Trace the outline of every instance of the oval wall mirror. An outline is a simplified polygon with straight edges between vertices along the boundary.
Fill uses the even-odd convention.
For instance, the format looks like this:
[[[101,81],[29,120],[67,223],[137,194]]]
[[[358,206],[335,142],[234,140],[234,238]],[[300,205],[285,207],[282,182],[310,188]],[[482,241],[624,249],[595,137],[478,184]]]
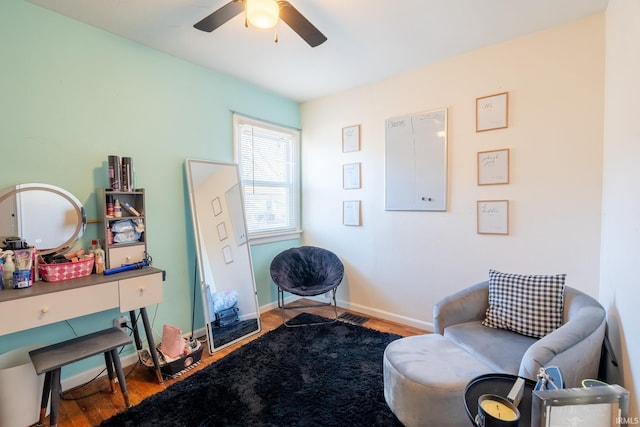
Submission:
[[[76,197],[64,189],[51,185],[39,183],[25,183],[6,188],[0,192],[0,243],[9,237],[18,237],[37,248],[41,255],[60,253],[71,247],[83,234],[86,224],[86,216],[83,206]]]
[[[254,275],[249,245],[247,238],[243,204],[237,165],[233,164],[200,160],[187,159],[185,164],[187,177],[199,275],[206,329],[210,354],[260,331],[259,309]]]

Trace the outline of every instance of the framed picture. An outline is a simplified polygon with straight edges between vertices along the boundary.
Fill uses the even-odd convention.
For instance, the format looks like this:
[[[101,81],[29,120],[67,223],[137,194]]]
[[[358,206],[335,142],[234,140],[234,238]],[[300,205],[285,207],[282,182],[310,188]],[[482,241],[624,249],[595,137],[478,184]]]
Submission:
[[[355,201],[343,201],[343,225],[354,226],[361,226],[361,214],[360,216],[361,208],[361,204],[359,200]]]
[[[360,124],[356,125],[350,126],[342,128],[342,148],[343,152],[351,152],[360,150]]]
[[[509,149],[502,149],[500,150],[478,152],[477,157],[477,181],[478,185],[484,185],[509,184]]]
[[[223,256],[226,264],[233,262],[233,259],[231,247],[227,245],[222,248]]]
[[[476,132],[486,131],[508,127],[508,92],[505,92],[478,98],[476,100]]]
[[[508,200],[482,200],[477,202],[477,234],[494,234],[507,235],[509,234],[508,223],[508,218],[509,204]]]
[[[217,230],[220,242],[221,241],[226,240],[227,236],[226,226],[224,222],[221,222],[221,223],[217,225]]]
[[[603,386],[549,390],[538,390],[533,392],[532,401],[532,427],[562,427],[569,426],[594,427],[608,427],[632,424],[637,424],[637,421],[628,418],[628,406],[629,392],[625,389],[618,385],[605,385]]]
[[[343,164],[343,189],[357,189],[361,188],[361,163]]]
[[[212,200],[212,204],[214,215],[217,216],[221,214],[222,212],[221,203],[219,197],[216,197],[216,198]]]

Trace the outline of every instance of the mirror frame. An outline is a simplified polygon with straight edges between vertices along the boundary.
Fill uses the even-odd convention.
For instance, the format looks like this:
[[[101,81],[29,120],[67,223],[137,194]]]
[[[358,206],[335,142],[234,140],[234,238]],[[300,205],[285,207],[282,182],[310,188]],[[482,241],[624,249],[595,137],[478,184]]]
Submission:
[[[31,191],[44,191],[56,194],[67,200],[74,209],[80,221],[78,221],[72,236],[66,241],[54,248],[38,249],[38,255],[47,255],[62,252],[66,249],[70,248],[83,234],[87,223],[85,210],[80,201],[71,193],[59,187],[42,183],[26,183],[19,184],[6,188],[0,192],[0,203],[20,193]]]
[[[210,278],[212,283],[207,283],[207,273],[203,264],[204,254],[208,253],[197,214],[195,189],[193,165],[200,164],[224,167],[233,167],[237,186],[241,185],[240,177],[237,164],[231,163],[187,158],[185,162],[185,172],[187,180],[197,262],[197,273],[199,277],[203,311],[209,351],[212,354],[255,334],[259,333],[262,329],[255,277],[249,241],[245,239],[237,241],[237,247],[245,246],[248,259],[248,273],[251,283],[252,298],[255,309],[257,325],[256,329],[234,339],[219,346],[215,346],[214,334],[212,325],[214,321],[214,313],[210,313],[209,306],[209,286],[215,288],[215,277]],[[242,191],[238,191],[243,228],[246,230],[246,221],[244,213],[244,203]],[[233,230],[228,229],[229,238],[235,234]],[[231,190],[233,186],[221,192],[223,194]]]

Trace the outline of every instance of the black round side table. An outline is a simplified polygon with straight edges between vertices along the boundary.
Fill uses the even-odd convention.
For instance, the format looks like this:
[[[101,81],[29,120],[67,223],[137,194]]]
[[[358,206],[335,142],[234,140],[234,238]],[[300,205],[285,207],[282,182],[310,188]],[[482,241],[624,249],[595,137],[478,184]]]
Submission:
[[[493,373],[479,376],[470,381],[465,388],[464,397],[466,411],[473,426],[477,426],[475,419],[477,411],[478,398],[484,394],[492,394],[501,396],[506,398],[518,377],[513,375]],[[532,393],[536,384],[537,383],[529,379],[525,379],[525,390],[521,401],[518,407],[521,417],[519,423],[519,427],[531,427]]]

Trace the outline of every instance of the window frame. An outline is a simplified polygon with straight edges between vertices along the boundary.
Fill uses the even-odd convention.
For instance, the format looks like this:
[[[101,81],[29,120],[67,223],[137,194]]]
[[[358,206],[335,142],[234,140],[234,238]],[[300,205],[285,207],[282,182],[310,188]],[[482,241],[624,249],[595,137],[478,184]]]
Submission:
[[[289,240],[300,238],[302,232],[301,225],[301,197],[300,148],[301,130],[276,124],[242,115],[237,113],[233,113],[233,133],[234,155],[234,162],[238,165],[240,182],[242,189],[243,201],[244,199],[244,187],[240,150],[241,125],[247,125],[267,130],[267,131],[284,133],[293,137],[292,152],[291,158],[294,163],[292,168],[293,176],[293,191],[295,198],[293,206],[294,223],[294,227],[283,230],[279,230],[259,232],[250,232],[247,227],[247,235],[251,244],[259,244]],[[243,207],[247,216],[246,207]]]

